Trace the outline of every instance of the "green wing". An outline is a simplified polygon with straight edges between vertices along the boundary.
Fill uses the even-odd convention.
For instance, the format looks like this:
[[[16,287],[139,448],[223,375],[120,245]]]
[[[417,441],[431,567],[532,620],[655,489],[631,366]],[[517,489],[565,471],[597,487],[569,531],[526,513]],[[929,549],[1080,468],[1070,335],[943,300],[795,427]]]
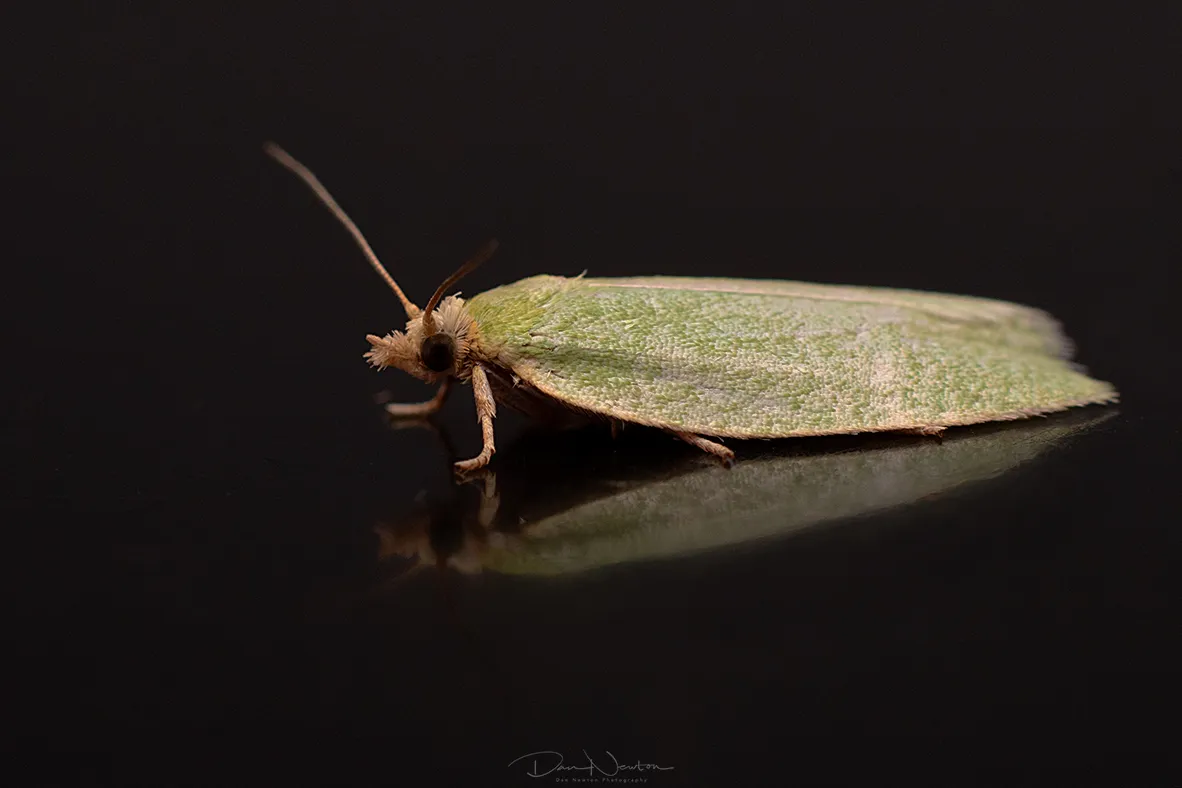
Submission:
[[[569,405],[627,421],[712,436],[773,437],[937,427],[1018,418],[1116,398],[1111,385],[1090,379],[1066,360],[1071,348],[1049,315],[1034,309],[1001,301],[894,289],[844,287],[780,281],[659,277],[596,279],[537,276],[480,294],[469,301],[486,354],[544,393]]]

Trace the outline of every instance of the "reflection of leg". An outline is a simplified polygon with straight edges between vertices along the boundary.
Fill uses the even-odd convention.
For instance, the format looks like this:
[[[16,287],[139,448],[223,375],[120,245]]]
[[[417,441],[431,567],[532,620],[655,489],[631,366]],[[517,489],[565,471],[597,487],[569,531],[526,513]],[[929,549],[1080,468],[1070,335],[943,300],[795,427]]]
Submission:
[[[387,413],[396,418],[408,418],[428,416],[438,411],[444,403],[450,390],[452,377],[445,377],[442,382],[434,397],[424,402],[416,403],[390,403],[385,406]]]
[[[943,434],[947,428],[940,426],[920,426],[922,427],[906,428],[899,431],[903,433],[922,436],[928,436],[933,437],[942,443]]]
[[[472,384],[478,419],[481,425],[483,446],[479,455],[471,459],[455,463],[455,470],[462,474],[482,468],[488,464],[495,450],[493,423],[496,411],[496,407],[486,373],[481,366],[475,365],[472,374]]]
[[[500,497],[496,490],[496,478],[495,473],[489,472],[483,480],[483,490],[477,517],[477,522],[483,529],[488,530],[494,522],[500,503]]]
[[[674,432],[675,435],[690,444],[711,454],[720,460],[727,468],[734,464],[734,452],[721,444],[691,433],[678,432]]]

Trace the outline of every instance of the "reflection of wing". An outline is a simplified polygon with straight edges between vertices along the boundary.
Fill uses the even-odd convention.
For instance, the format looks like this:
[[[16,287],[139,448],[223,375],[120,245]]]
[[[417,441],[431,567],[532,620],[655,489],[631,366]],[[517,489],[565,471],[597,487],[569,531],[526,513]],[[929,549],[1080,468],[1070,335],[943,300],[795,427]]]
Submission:
[[[942,442],[870,440],[867,449],[806,455],[768,456],[746,459],[727,471],[703,458],[698,468],[671,477],[618,483],[614,493],[577,501],[531,522],[519,538],[504,549],[491,549],[485,560],[489,569],[512,574],[557,574],[583,571],[622,562],[681,556],[764,538],[783,536],[827,522],[842,521],[942,494],[966,484],[993,478],[1050,450],[1062,442],[1115,416],[1112,410],[1094,415],[1081,413],[1033,423],[989,426],[958,432]],[[608,487],[603,478],[584,481],[598,491]],[[525,479],[537,478],[533,470],[525,469]],[[546,492],[531,488],[536,496]]]
[[[1063,358],[1068,346],[1051,317],[1037,310],[1000,301],[889,289],[844,287],[777,281],[654,277],[627,279],[568,279],[544,276],[527,279],[479,295],[468,301],[487,349],[497,353],[497,360],[542,393],[576,407],[633,422],[715,436],[776,437],[946,426],[1016,418],[1115,399],[1116,390],[1079,372]]]

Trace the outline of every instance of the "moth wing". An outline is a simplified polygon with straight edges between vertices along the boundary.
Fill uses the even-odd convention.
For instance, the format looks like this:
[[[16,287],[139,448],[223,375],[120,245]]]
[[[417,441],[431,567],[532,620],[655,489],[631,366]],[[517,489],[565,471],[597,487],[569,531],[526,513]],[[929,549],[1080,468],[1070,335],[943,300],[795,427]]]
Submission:
[[[1036,309],[999,301],[901,290],[842,287],[778,281],[653,277],[618,279],[535,277],[479,295],[470,302],[485,344],[496,361],[539,392],[570,407],[626,421],[699,434],[726,437],[778,437],[938,427],[1018,418],[1116,398],[1112,386],[1085,376],[1064,359],[1067,344],[1054,320]]]
[[[593,286],[626,288],[691,290],[722,294],[779,296],[789,298],[801,298],[834,304],[870,304],[896,307],[959,323],[1002,327],[1008,331],[1008,340],[1029,339],[1034,346],[1064,358],[1071,358],[1075,350],[1058,321],[1043,310],[1000,300],[894,288],[832,285],[781,280],[673,277],[603,278],[584,280]]]

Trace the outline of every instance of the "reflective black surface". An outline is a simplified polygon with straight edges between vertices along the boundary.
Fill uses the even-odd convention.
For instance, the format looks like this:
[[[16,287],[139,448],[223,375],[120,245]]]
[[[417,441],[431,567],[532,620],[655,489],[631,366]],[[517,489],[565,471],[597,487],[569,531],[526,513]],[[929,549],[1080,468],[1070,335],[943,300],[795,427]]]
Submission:
[[[489,7],[432,18],[373,3],[354,7],[67,17],[13,70],[15,134],[5,166],[21,250],[8,291],[5,519],[11,538],[16,747],[86,754],[85,765],[41,759],[69,784],[553,784],[555,760],[673,767],[620,773],[656,785],[872,784],[932,771],[942,785],[1046,783],[1052,773],[1114,763],[1127,784],[1172,784],[1166,763],[1177,705],[1178,250],[1182,248],[1182,158],[1162,25],[1073,14],[1071,27],[1017,8],[970,20],[950,11],[649,16],[552,10],[525,18]],[[480,447],[468,388],[455,394],[433,426],[389,424],[379,401],[425,399],[431,392],[411,378],[366,367],[364,335],[400,327],[399,305],[326,212],[260,150],[272,138],[310,165],[354,217],[409,296],[419,301],[491,235],[502,241],[498,255],[461,285],[466,295],[534,273],[727,275],[920,288],[1030,302],[1062,318],[1091,374],[1117,384],[1123,404],[1024,423],[952,431],[945,439],[872,437],[736,445],[740,463],[728,473],[679,442],[638,429],[535,433],[511,411],[499,416],[493,475],[457,488],[447,463]]]

